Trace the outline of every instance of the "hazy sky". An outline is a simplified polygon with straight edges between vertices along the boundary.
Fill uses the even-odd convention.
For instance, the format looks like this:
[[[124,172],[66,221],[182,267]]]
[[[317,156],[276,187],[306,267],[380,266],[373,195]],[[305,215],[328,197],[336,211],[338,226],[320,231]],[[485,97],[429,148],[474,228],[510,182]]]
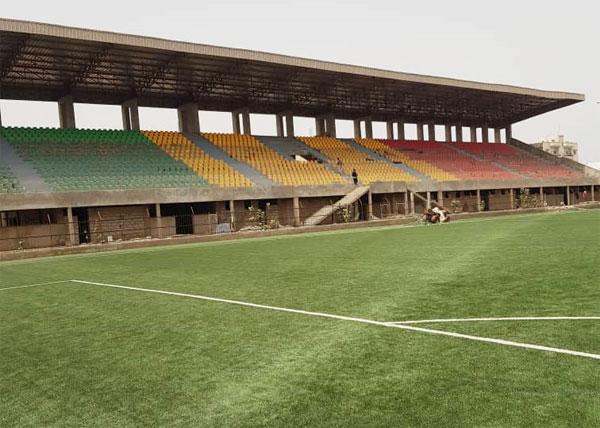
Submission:
[[[547,1],[529,0],[479,1],[471,0],[387,1],[379,0],[313,1],[256,0],[252,1],[125,1],[105,0],[98,2],[52,0],[48,1],[3,1],[0,13],[2,17],[137,34],[231,47],[238,47],[399,71],[586,94],[585,102],[514,125],[514,136],[530,143],[559,132],[580,143],[580,162],[600,161],[600,64],[600,3],[594,0]],[[0,101],[4,125],[58,126],[56,106],[50,103],[23,103]],[[116,107],[76,105],[78,127],[117,128],[121,126],[120,109]],[[142,127],[146,129],[176,129],[176,111],[141,109]],[[229,114],[200,112],[202,131],[232,132]],[[270,117],[253,116],[253,134],[274,134],[276,121]],[[296,122],[297,134],[314,133],[314,121],[299,118]],[[351,122],[339,121],[338,134],[343,137],[353,136]],[[374,125],[375,137],[385,137],[385,127],[383,123]],[[35,111],[35,124],[26,116]]]

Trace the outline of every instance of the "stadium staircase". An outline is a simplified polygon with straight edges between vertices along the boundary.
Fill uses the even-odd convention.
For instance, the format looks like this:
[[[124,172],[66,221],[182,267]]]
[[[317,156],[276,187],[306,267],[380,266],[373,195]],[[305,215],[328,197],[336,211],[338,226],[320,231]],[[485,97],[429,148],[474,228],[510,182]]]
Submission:
[[[51,192],[50,188],[44,181],[31,164],[22,159],[8,142],[7,142],[0,133],[0,159],[4,165],[4,169],[0,164],[0,170],[3,170],[2,174],[5,178],[1,187],[0,185],[0,193],[11,193],[24,191],[27,192]],[[11,177],[14,177],[15,182],[11,183]],[[9,191],[12,183],[13,191]]]
[[[395,163],[386,157],[379,154],[374,151],[367,148],[362,145],[351,139],[340,139],[349,145],[353,148],[364,153],[366,155],[374,159],[382,161],[387,163],[401,170],[406,173],[416,177],[425,182],[434,182],[431,178],[425,175],[410,167],[403,163]]]
[[[455,143],[451,144],[448,144],[449,147],[479,162],[486,162],[487,160],[467,150],[465,150],[458,146],[458,144],[466,144],[464,143]],[[518,172],[499,162],[491,161],[489,162],[499,168],[504,170],[509,173],[521,178],[527,178]],[[482,143],[467,143],[470,144],[484,144]]]
[[[249,135],[237,134],[210,133],[201,135],[206,139],[219,148],[225,151],[233,158],[246,163],[258,171],[277,185],[292,186],[307,186],[337,184],[345,183],[347,181],[331,170],[324,167],[317,161],[309,161],[305,162],[293,160],[283,156],[258,140],[254,137]]]
[[[226,152],[213,144],[201,135],[190,133],[184,133],[184,136],[206,153],[213,158],[221,160],[228,164],[232,168],[238,171],[257,186],[262,187],[270,187],[276,184],[270,180],[258,171],[246,163],[233,158]]]
[[[355,169],[361,184],[366,185],[377,182],[418,182],[418,178],[399,169],[385,161],[375,159],[358,150],[341,140],[330,137],[297,137],[301,142],[319,151],[329,158],[329,162],[337,166],[339,158],[339,168],[343,169],[345,173],[349,175]]]
[[[261,136],[256,138],[263,143],[281,155],[294,160],[294,155],[299,155],[304,157],[308,156],[319,160],[324,167],[343,177],[348,181],[352,181],[350,177],[341,170],[328,162],[331,161],[320,152],[295,139],[290,138],[278,137]]]
[[[314,226],[321,223],[336,211],[352,204],[358,200],[370,190],[370,186],[360,186],[353,190],[341,199],[335,203],[326,205],[320,209],[303,222],[305,226]]]

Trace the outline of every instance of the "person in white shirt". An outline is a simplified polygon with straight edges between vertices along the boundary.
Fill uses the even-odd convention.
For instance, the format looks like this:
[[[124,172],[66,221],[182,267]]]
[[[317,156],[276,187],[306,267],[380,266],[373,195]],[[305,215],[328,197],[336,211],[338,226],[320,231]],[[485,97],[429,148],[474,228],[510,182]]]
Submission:
[[[445,222],[447,217],[444,211],[444,210],[437,206],[434,206],[432,209],[433,212],[439,216],[440,222],[440,223],[444,223]]]

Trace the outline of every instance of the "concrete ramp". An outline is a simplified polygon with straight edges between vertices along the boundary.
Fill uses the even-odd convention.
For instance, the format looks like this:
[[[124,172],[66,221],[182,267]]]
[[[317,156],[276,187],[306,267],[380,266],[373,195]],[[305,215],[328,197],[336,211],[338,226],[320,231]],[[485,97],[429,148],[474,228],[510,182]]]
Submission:
[[[320,209],[310,217],[304,221],[304,226],[314,226],[321,223],[336,211],[346,206],[353,204],[370,190],[370,186],[360,186],[355,189],[338,201],[332,205],[326,205]]]

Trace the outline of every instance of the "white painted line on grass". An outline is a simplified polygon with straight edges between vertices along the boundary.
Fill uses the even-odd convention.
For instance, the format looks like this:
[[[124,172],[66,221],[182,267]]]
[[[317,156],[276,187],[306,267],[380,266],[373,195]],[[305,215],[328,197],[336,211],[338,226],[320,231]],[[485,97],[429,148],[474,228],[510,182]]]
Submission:
[[[546,317],[510,317],[488,318],[471,318],[449,319],[412,320],[393,322],[388,323],[394,325],[418,324],[441,323],[477,322],[513,321],[545,321],[568,320],[600,320],[600,316],[550,316]]]
[[[160,290],[148,289],[95,282],[79,280],[71,280],[71,282],[82,284],[145,292],[183,297],[230,304],[299,314],[368,324],[414,331],[475,341],[493,343],[508,346],[551,352],[595,359],[600,360],[600,355],[559,348],[548,347],[498,339],[488,338],[423,328],[406,325],[401,325],[360,318],[286,308],[218,298]]]
[[[12,290],[17,289],[27,288],[40,286],[56,284],[65,283],[70,282],[70,280],[64,280],[62,281],[57,281],[41,283],[33,284],[18,286],[9,287],[5,288],[1,288],[0,291]]]
[[[544,351],[564,354],[589,358],[600,360],[600,355],[565,349],[523,343],[506,340],[467,335],[463,334],[416,327],[405,325],[388,325],[389,327],[405,329],[427,333],[447,336],[451,337],[460,338],[476,341],[492,343],[503,345]]]

